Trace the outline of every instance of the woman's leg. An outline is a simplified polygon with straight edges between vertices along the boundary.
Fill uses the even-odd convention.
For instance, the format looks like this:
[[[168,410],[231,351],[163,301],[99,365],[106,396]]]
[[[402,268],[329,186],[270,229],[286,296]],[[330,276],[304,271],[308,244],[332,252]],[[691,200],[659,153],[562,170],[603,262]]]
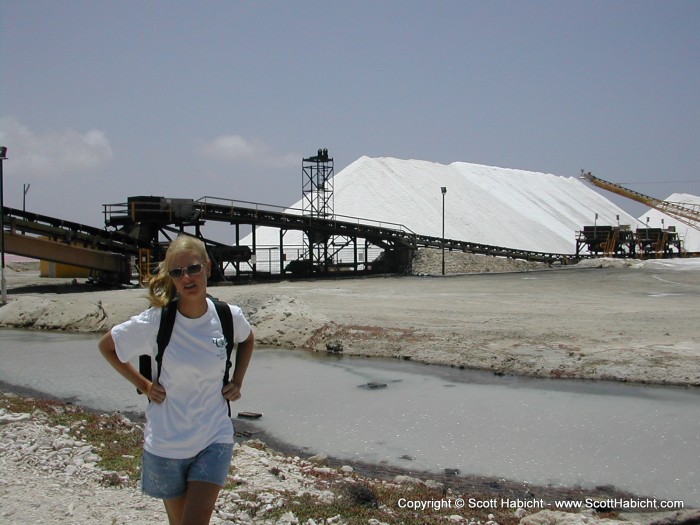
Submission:
[[[180,525],[182,518],[185,502],[186,496],[184,495],[177,498],[164,500],[163,499],[164,503],[169,522],[169,525]]]
[[[210,521],[221,487],[212,483],[197,481],[190,481],[187,486],[187,491],[185,495],[174,499],[164,500],[164,502],[170,525],[208,525]]]
[[[231,463],[233,444],[212,444],[199,453],[188,467],[184,489],[184,495],[170,499],[165,499],[164,502],[170,525],[208,525],[220,491],[225,482]],[[181,493],[172,489],[170,493]]]

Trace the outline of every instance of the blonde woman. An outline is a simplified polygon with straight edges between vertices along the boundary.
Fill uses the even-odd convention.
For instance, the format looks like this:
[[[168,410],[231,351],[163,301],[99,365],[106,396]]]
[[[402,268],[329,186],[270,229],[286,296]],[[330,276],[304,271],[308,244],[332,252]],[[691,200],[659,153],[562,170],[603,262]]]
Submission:
[[[127,321],[114,327],[100,339],[99,350],[112,367],[149,398],[150,402],[146,410],[142,479],[142,489],[145,494],[163,499],[170,525],[196,525],[209,523],[220,489],[224,485],[231,461],[233,446],[233,426],[226,403],[240,398],[243,380],[253,352],[254,335],[239,307],[230,305],[234,323],[234,341],[237,345],[234,370],[230,382],[222,387],[226,361],[225,351],[218,342],[225,336],[212,301],[207,296],[207,278],[210,274],[211,266],[204,243],[193,237],[181,235],[171,243],[157,273],[149,282],[149,296],[152,307]],[[176,299],[177,311],[171,338],[163,356],[160,379],[152,382],[139,373],[129,362],[140,354],[156,355],[157,349],[156,341],[162,308]]]

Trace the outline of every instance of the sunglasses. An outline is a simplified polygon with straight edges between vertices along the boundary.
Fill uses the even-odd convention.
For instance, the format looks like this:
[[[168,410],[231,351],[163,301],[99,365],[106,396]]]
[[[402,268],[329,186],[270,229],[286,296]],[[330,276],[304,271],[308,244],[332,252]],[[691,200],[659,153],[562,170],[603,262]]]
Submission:
[[[171,278],[176,279],[183,277],[185,273],[190,276],[198,275],[202,270],[204,266],[200,263],[197,263],[186,266],[187,267],[176,268],[169,271],[168,274]]]

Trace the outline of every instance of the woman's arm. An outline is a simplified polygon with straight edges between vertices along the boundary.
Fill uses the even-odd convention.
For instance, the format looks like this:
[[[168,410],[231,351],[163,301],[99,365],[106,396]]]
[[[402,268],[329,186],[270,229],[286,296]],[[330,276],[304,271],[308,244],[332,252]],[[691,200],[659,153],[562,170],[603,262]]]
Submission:
[[[242,384],[249,364],[252,357],[254,346],[254,335],[252,329],[250,334],[245,341],[238,343],[236,355],[236,360],[233,374],[231,380],[222,390],[224,397],[230,401],[235,401],[241,398],[241,394]]]
[[[110,365],[121,375],[142,392],[144,392],[151,401],[158,403],[162,402],[165,398],[165,391],[161,385],[153,383],[147,379],[136,370],[131,363],[123,363],[116,354],[116,346],[110,330],[103,335],[98,344],[98,347],[101,353]]]

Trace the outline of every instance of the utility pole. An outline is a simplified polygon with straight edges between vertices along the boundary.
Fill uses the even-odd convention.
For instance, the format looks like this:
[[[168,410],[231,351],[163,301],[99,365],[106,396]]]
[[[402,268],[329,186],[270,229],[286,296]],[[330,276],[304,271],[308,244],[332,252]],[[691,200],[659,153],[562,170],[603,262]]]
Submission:
[[[5,246],[4,237],[5,233],[4,228],[4,190],[3,165],[4,161],[7,157],[7,147],[2,146],[0,149],[0,251],[1,265],[0,278],[1,300],[3,304],[7,304],[7,292],[5,276]]]
[[[441,187],[442,199],[442,259],[442,275],[445,276],[445,196],[447,191],[447,187]]]
[[[23,187],[23,212],[26,212],[26,196],[30,188],[30,184],[24,184]]]

